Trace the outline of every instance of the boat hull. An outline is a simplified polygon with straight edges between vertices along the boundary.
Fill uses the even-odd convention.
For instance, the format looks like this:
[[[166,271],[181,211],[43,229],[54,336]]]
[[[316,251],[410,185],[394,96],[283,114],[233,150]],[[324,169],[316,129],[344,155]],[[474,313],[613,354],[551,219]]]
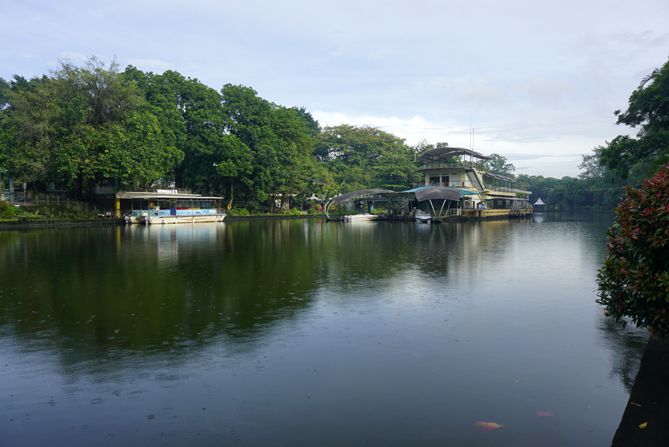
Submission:
[[[432,219],[432,215],[431,214],[419,211],[420,212],[416,212],[415,217],[414,215],[416,221],[420,223],[430,223]]]
[[[197,223],[222,222],[226,216],[225,214],[216,214],[212,215],[201,215],[185,216],[181,215],[173,216],[175,215],[161,216],[151,216],[145,217],[144,222],[148,225],[156,225],[188,223],[192,224]]]
[[[360,222],[373,221],[378,219],[379,217],[378,215],[368,214],[355,214],[353,215],[348,215],[344,216],[344,221],[349,222]]]

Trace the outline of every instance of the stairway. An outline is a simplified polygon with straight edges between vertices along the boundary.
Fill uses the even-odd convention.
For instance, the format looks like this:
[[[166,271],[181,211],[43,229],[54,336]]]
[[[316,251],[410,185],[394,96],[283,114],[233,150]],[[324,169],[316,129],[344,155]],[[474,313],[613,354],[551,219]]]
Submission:
[[[485,198],[485,190],[484,186],[483,181],[479,173],[474,169],[467,169],[466,172],[467,176],[474,186],[476,190],[480,200],[487,205]]]

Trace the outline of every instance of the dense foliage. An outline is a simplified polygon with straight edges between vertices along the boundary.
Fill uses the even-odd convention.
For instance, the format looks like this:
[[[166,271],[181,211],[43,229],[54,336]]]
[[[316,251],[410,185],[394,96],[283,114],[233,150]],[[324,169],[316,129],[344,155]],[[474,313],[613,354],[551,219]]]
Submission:
[[[602,165],[612,170],[624,178],[631,176],[644,176],[656,171],[661,166],[669,161],[669,61],[662,67],[655,70],[643,80],[639,87],[633,92],[629,99],[628,109],[624,112],[618,111],[614,112],[618,118],[618,124],[624,124],[639,129],[636,138],[625,136],[618,136],[602,149],[601,156]]]
[[[625,196],[617,210],[617,220],[608,232],[608,256],[598,275],[599,289],[599,303],[606,307],[607,313],[620,320],[628,316],[638,327],[647,327],[660,335],[669,335],[669,255],[669,174],[669,164],[651,179],[645,181],[640,189],[628,188]]]
[[[334,183],[344,186],[346,190],[352,190],[369,188],[404,189],[418,180],[416,167],[413,161],[415,153],[400,138],[375,128],[367,127],[360,128],[347,125],[324,128],[318,140],[315,153],[319,160],[324,162],[334,177]]]
[[[409,188],[416,179],[413,150],[399,138],[371,127],[338,126],[322,130],[310,114],[302,108],[280,106],[262,98],[250,87],[228,84],[218,91],[172,70],[161,74],[147,73],[131,66],[121,72],[115,64],[106,66],[96,58],[81,67],[65,64],[51,75],[29,80],[16,75],[10,82],[0,79],[0,170],[36,192],[59,190],[78,197],[89,197],[97,184],[119,189],[136,189],[172,185],[203,193],[224,195],[229,209],[237,203],[254,211],[306,205],[308,197],[327,197],[361,187]]]
[[[105,183],[146,185],[163,176],[183,158],[183,154],[165,140],[160,124],[135,86],[120,76],[114,65],[106,70],[97,60],[92,60],[84,68],[65,64],[51,76],[27,80],[17,75],[11,83],[3,82],[0,109],[0,144],[2,167],[20,180],[44,188],[49,184],[55,184],[81,195],[86,184]]]

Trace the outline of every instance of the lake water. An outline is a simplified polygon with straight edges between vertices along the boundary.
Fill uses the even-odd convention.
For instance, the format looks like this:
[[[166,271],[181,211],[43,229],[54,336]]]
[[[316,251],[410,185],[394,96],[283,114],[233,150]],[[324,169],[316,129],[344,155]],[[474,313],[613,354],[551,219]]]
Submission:
[[[595,273],[605,254],[605,231],[611,216],[535,216],[534,220],[432,225],[399,223],[327,223],[316,220],[272,220],[158,227],[54,229],[0,232],[0,446],[186,446],[353,446],[566,446],[609,446],[624,409],[646,340],[644,331],[621,329],[609,321],[595,302]],[[476,427],[477,420],[505,425],[502,429],[485,432]]]

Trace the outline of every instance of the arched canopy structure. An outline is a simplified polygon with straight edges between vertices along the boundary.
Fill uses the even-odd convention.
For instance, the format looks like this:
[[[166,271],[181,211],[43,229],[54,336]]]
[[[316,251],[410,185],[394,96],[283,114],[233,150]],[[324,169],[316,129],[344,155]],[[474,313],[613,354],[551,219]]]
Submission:
[[[461,197],[465,195],[474,194],[470,191],[454,188],[434,186],[423,186],[399,192],[383,189],[367,189],[355,191],[340,195],[332,199],[326,203],[325,210],[326,216],[330,219],[329,212],[333,205],[352,201],[365,200],[373,202],[380,202],[403,201],[407,206],[411,201],[422,202],[429,202],[434,214],[437,215],[433,201],[441,201],[441,208],[439,216],[447,203],[450,203],[446,209],[450,209],[452,202],[459,202]]]
[[[328,201],[325,205],[325,213],[329,220],[329,211],[333,205],[346,202],[360,200],[381,200],[379,199],[387,200],[389,195],[398,195],[395,191],[384,189],[364,189],[355,191],[354,191],[337,196]]]
[[[453,147],[440,147],[434,149],[428,150],[418,154],[418,160],[424,164],[445,163],[451,161],[454,157],[463,156],[467,156],[481,160],[487,160],[491,158],[478,152],[469,149]]]

